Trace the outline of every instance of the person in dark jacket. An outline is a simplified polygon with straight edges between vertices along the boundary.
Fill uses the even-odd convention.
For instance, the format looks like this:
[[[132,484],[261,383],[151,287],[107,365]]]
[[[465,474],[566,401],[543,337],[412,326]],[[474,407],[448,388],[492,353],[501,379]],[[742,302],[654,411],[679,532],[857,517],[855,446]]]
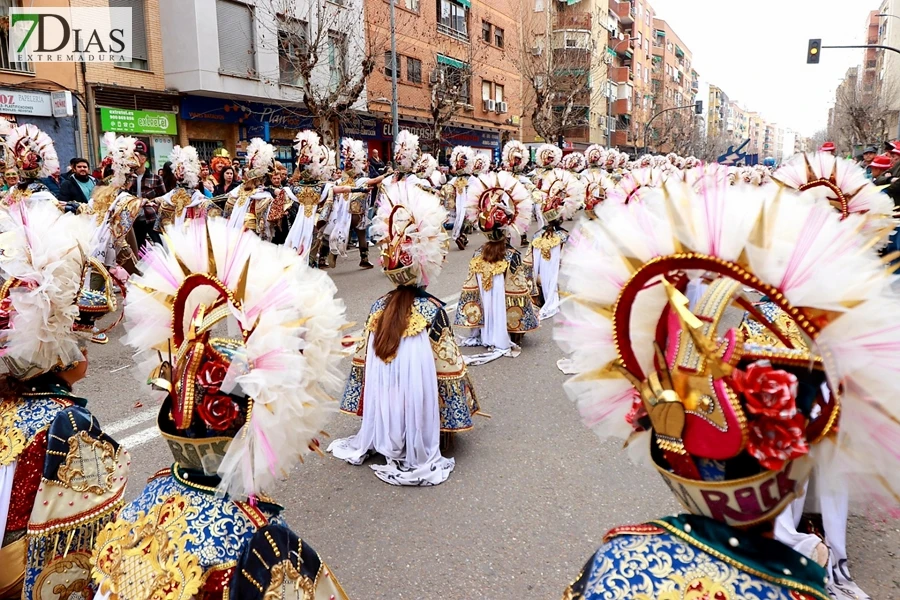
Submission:
[[[76,211],[79,204],[86,204],[90,199],[93,188],[97,185],[97,181],[90,173],[90,167],[87,159],[81,158],[75,158],[73,166],[73,176],[68,178],[63,178],[58,196],[58,200],[66,204],[66,210],[70,212]]]
[[[47,188],[49,192],[55,196],[58,200],[60,193],[60,187],[62,180],[60,176],[59,168],[57,167],[56,171],[50,175],[40,180]]]

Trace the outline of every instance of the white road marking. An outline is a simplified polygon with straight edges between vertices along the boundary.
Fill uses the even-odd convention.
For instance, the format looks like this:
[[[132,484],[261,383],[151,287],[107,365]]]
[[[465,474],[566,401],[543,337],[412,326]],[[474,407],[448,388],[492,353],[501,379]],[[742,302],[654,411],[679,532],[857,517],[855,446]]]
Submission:
[[[135,427],[155,418],[159,411],[158,407],[142,411],[122,420],[114,422],[103,427],[103,431],[111,436],[115,434]]]
[[[111,436],[116,433],[124,431],[150,420],[154,419],[158,412],[156,408],[143,411],[125,419],[112,423],[103,428],[104,432]],[[143,429],[119,441],[120,445],[131,451],[136,448],[152,441],[161,435],[155,424],[153,426]],[[456,311],[456,303],[460,297],[458,293],[440,300],[446,304],[445,310],[449,315]],[[357,337],[363,334],[361,329],[352,336]]]
[[[160,436],[159,430],[155,426],[140,431],[119,441],[120,445],[132,452],[133,449],[147,443]]]

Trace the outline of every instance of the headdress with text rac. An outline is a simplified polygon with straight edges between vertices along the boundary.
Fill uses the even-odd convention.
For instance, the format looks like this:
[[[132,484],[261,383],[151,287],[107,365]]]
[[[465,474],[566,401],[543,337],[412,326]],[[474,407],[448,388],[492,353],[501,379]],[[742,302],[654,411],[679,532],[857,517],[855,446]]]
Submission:
[[[309,178],[318,180],[324,175],[325,165],[323,158],[322,148],[319,135],[315,132],[310,130],[305,130],[297,133],[294,139],[294,147],[296,152],[297,158],[296,164],[301,176],[305,175]]]
[[[185,186],[191,189],[196,188],[199,182],[200,168],[200,161],[196,149],[192,146],[182,147],[175,145],[170,153],[169,158],[172,164],[172,168],[177,178],[183,182]]]
[[[0,135],[6,136],[3,141],[6,169],[15,168],[23,179],[36,179],[46,177],[59,170],[59,161],[51,138],[35,125],[28,124],[13,126],[5,119],[0,118]]]
[[[259,138],[253,138],[250,143],[247,149],[247,162],[246,177],[251,180],[261,179],[271,172],[274,166],[275,158],[275,150],[273,145]]]
[[[514,173],[520,173],[525,169],[529,161],[529,150],[522,142],[515,140],[511,140],[504,145],[502,153],[502,162],[504,167]]]
[[[402,182],[384,187],[384,199],[380,202],[372,227],[374,235],[382,238],[381,264],[385,275],[396,285],[426,286],[435,281],[441,271],[448,249],[449,236],[442,226],[448,216],[438,197],[416,185]]]
[[[239,499],[258,495],[286,476],[290,468],[308,452],[317,450],[323,427],[337,407],[332,396],[342,383],[339,368],[342,352],[340,329],[344,326],[344,308],[328,275],[313,269],[290,248],[265,242],[252,232],[228,228],[226,220],[217,217],[190,221],[185,228],[168,229],[161,244],[150,247],[139,267],[142,274],[131,277],[125,311],[126,343],[136,351],[140,377],[162,393],[163,401],[157,424],[181,466],[221,477],[218,491]]]
[[[401,130],[398,134],[394,147],[394,160],[400,172],[408,173],[411,172],[419,156],[419,137],[406,130]]]
[[[886,244],[897,223],[893,217],[894,202],[868,179],[864,170],[852,161],[824,152],[800,154],[794,157],[774,173],[773,179],[790,188],[800,190],[802,194],[820,202],[828,202],[844,219],[853,214],[863,215],[865,224],[863,234],[881,237],[881,245]]]
[[[559,166],[563,153],[561,149],[557,146],[549,144],[542,144],[537,148],[535,156],[535,163],[538,168],[554,168]]]
[[[140,161],[136,154],[136,145],[137,139],[129,136],[118,136],[112,132],[106,132],[103,137],[103,144],[106,149],[106,156],[103,161],[103,166],[111,166],[113,173],[109,183],[115,188],[123,188],[127,182],[128,177],[136,169],[140,167]]]
[[[548,221],[562,220],[572,218],[585,200],[585,193],[584,186],[574,174],[562,168],[556,168],[540,180],[540,190],[544,194],[541,208],[544,218]]]
[[[429,153],[423,153],[415,164],[414,174],[415,174],[423,179],[429,180],[438,166],[438,162],[436,158]]]
[[[450,170],[457,175],[472,175],[474,168],[474,163],[476,155],[474,150],[470,147],[466,146],[457,146],[453,148],[450,157]]]
[[[853,225],[847,226],[829,206],[804,199],[778,186],[731,186],[722,176],[698,187],[674,180],[635,203],[604,206],[603,220],[581,222],[578,250],[566,260],[564,285],[572,294],[563,307],[566,319],[555,335],[573,362],[576,375],[565,385],[586,423],[602,437],[619,437],[645,456],[647,449],[654,465],[687,511],[745,528],[773,519],[801,490],[816,461],[819,465],[818,485],[826,489],[846,488],[869,507],[894,508],[900,499],[900,456],[895,452],[900,435],[900,385],[894,372],[900,344],[900,301],[890,289],[890,276]],[[777,311],[760,310],[759,297],[765,297]],[[860,215],[847,216],[861,226]]]
[[[344,169],[349,171],[358,176],[366,174],[367,153],[364,144],[361,140],[357,140],[349,138],[343,138],[341,145],[341,151],[344,165]]]
[[[584,152],[588,168],[598,168],[602,167],[607,155],[607,150],[602,146],[596,144],[592,144]]]
[[[477,220],[479,226],[489,240],[496,241],[520,235],[526,231],[531,217],[533,203],[532,194],[518,178],[507,172],[496,172],[471,178],[467,189],[466,216],[473,221]]]
[[[85,341],[95,332],[95,320],[117,309],[111,277],[101,263],[92,257],[92,239],[95,227],[90,216],[61,213],[53,203],[40,202],[29,206],[21,202],[10,208],[7,218],[3,220],[0,236],[0,272],[3,282],[0,292],[0,353],[12,374],[19,379],[29,379],[50,371],[64,370],[84,359],[79,343],[80,334],[86,333]],[[99,275],[104,284],[102,289],[90,290],[91,273]]]

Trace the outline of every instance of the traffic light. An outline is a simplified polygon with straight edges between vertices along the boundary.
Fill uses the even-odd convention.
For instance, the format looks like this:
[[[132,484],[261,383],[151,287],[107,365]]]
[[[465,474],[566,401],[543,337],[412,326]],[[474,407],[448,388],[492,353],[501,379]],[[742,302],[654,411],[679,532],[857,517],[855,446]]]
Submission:
[[[695,114],[698,115],[702,115],[703,113],[703,102],[702,100],[699,100],[695,101]]]
[[[821,45],[821,39],[810,39],[809,41],[807,57],[807,64],[819,64]]]

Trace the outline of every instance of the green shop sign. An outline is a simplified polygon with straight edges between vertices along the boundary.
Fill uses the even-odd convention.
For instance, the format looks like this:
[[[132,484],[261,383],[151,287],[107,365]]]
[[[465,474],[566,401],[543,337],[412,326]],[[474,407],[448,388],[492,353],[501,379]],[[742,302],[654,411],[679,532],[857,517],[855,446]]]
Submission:
[[[173,135],[177,133],[176,114],[172,113],[110,108],[101,108],[101,126],[103,131],[126,133],[159,134]]]

